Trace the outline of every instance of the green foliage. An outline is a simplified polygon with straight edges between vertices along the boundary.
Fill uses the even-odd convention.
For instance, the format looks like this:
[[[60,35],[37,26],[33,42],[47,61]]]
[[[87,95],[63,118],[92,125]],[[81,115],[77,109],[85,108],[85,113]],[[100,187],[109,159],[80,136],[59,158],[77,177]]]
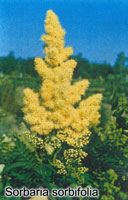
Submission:
[[[101,200],[106,200],[108,199],[115,200],[116,194],[120,191],[120,187],[115,186],[115,181],[117,180],[118,176],[113,169],[111,169],[107,170],[108,171],[101,173],[99,176],[97,173],[97,176],[100,182],[100,192],[102,192],[106,194],[104,195],[101,196]],[[98,186],[98,184],[94,184],[96,185],[97,188]]]
[[[9,137],[8,141],[6,141],[4,136],[3,136],[0,142],[1,143],[0,148],[2,156],[3,154],[1,162],[5,164],[5,168],[2,173],[4,186],[8,186],[8,180],[12,186],[13,187],[23,187],[24,185],[29,188],[34,187],[40,187],[42,183],[42,186],[49,187],[51,182],[52,174],[54,177],[55,171],[47,164],[42,163],[40,158],[38,158],[37,153],[29,150],[24,143],[20,142],[19,138],[18,137],[14,137],[12,141]]]
[[[2,81],[2,89],[1,104],[2,108],[11,112],[12,110],[13,112],[13,108],[12,104],[13,106],[12,102],[14,101],[14,95],[13,95],[15,87],[11,80],[7,79],[6,79]]]
[[[18,132],[18,128],[17,124],[16,115],[12,114],[11,114],[0,108],[0,135],[4,133],[5,134],[10,134],[8,133],[13,132],[17,133]]]

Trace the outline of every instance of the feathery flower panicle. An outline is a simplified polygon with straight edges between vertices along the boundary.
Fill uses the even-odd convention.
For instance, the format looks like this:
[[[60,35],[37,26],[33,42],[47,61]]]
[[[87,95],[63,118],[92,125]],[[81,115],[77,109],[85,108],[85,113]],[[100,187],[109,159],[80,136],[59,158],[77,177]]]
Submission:
[[[64,40],[65,32],[62,28],[56,15],[52,10],[48,10],[45,22],[45,26],[46,34],[43,34],[42,39],[46,45],[45,45],[44,49],[45,55],[45,60],[39,57],[35,59],[35,68],[38,73],[43,80],[42,84],[40,88],[39,94],[28,88],[26,88],[24,92],[25,94],[24,100],[25,106],[24,111],[25,115],[24,118],[29,125],[31,126],[31,130],[35,132],[40,135],[47,135],[53,132],[51,131],[56,131],[56,137],[62,142],[66,142],[68,145],[76,147],[82,147],[88,143],[88,139],[90,135],[90,128],[94,125],[98,124],[100,116],[99,111],[100,107],[99,105],[102,98],[102,94],[96,94],[91,96],[86,99],[81,101],[81,98],[85,93],[89,85],[89,81],[86,79],[77,82],[73,84],[71,84],[74,69],[77,64],[75,60],[69,58],[73,53],[73,49],[70,47],[64,47]],[[73,105],[80,102],[77,107]]]

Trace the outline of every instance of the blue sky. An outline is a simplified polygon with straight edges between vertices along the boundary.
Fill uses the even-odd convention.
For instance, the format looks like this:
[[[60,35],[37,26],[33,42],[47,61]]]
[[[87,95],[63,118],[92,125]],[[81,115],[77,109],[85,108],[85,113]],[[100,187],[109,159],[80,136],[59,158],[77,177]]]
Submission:
[[[10,51],[14,51],[15,56],[25,58],[39,56],[43,56],[43,42],[39,39],[44,32],[44,22],[47,10],[52,9],[58,16],[60,20],[62,26],[66,31],[66,46],[72,46],[74,50],[74,54],[76,55],[81,52],[84,58],[86,58],[90,61],[95,62],[99,62],[101,63],[105,61],[108,63],[114,64],[116,57],[119,52],[124,51],[126,56],[128,56],[128,0],[0,0],[0,56],[7,56]]]

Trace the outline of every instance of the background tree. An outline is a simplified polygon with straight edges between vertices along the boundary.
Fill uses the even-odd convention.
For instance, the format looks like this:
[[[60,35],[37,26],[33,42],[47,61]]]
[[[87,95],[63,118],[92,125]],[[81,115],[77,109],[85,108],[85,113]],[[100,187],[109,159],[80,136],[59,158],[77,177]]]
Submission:
[[[3,73],[5,74],[9,74],[9,75],[13,73],[16,69],[17,65],[16,59],[15,59],[13,51],[11,51],[6,59],[4,59],[4,61],[3,65],[4,63],[3,68]]]
[[[125,56],[124,52],[120,52],[117,56],[117,59],[114,66],[115,72],[116,74],[120,74],[120,76],[123,72],[123,75],[125,71],[126,73],[125,64],[127,60],[128,62],[128,57]]]

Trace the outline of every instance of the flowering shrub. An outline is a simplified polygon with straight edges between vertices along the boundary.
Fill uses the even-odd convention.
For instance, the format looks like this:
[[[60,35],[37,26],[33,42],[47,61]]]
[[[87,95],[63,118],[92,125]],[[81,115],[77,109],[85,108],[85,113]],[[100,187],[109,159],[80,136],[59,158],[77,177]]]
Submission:
[[[31,142],[35,142],[40,149],[42,149],[42,153],[47,153],[49,156],[52,155],[50,163],[54,166],[58,168],[58,174],[65,174],[70,173],[73,177],[78,177],[87,171],[86,167],[82,165],[82,160],[88,155],[82,149],[88,142],[90,134],[91,134],[90,129],[93,126],[98,124],[99,122],[100,115],[98,111],[100,108],[100,103],[102,96],[101,94],[96,94],[89,97],[81,101],[82,96],[88,88],[89,84],[89,81],[85,79],[77,82],[73,84],[71,83],[74,69],[77,64],[75,60],[68,58],[73,54],[73,49],[70,47],[64,47],[64,40],[65,32],[62,28],[59,22],[58,18],[52,10],[48,10],[45,22],[45,26],[46,34],[42,35],[42,39],[45,43],[44,51],[45,55],[45,60],[39,57],[35,59],[35,68],[38,73],[42,79],[42,84],[39,93],[37,93],[28,87],[24,91],[25,95],[24,100],[25,106],[23,110],[25,114],[24,119],[29,124],[31,129],[28,133],[30,138],[32,137]],[[35,136],[36,135],[34,140],[33,137],[33,132]]]

